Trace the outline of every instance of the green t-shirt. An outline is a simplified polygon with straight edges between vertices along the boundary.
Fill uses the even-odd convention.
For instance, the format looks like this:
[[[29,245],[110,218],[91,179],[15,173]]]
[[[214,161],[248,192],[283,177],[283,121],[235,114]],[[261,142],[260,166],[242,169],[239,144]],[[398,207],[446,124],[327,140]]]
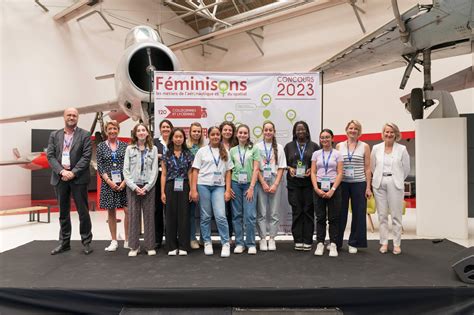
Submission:
[[[260,153],[257,147],[254,145],[251,149],[247,147],[247,148],[240,146],[240,155],[239,152],[239,146],[236,146],[230,149],[230,153],[231,159],[234,165],[232,173],[232,180],[238,182],[239,182],[239,175],[243,170],[247,175],[247,182],[250,183],[251,181],[253,170],[253,161],[260,161]],[[244,161],[244,165],[242,167],[242,160]]]

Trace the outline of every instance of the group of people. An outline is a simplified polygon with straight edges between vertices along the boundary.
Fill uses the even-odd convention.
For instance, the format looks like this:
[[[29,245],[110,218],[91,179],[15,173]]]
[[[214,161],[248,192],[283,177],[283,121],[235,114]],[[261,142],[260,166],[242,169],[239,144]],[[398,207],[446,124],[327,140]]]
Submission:
[[[201,248],[196,236],[195,213],[200,212],[200,238],[206,255],[213,255],[211,236],[211,220],[214,216],[221,244],[221,257],[230,257],[232,235],[236,235],[233,254],[257,254],[256,230],[260,238],[258,245],[260,251],[275,251],[283,189],[282,178],[286,170],[288,199],[292,212],[292,232],[295,250],[310,251],[313,246],[314,223],[316,214],[316,248],[314,254],[321,257],[327,247],[330,257],[336,257],[343,243],[350,201],[352,213],[352,220],[348,245],[349,253],[354,254],[361,248],[367,247],[366,218],[367,199],[374,194],[380,223],[380,253],[387,253],[389,236],[388,215],[392,215],[393,229],[393,254],[401,254],[402,213],[404,180],[410,171],[410,162],[406,148],[397,142],[400,138],[400,131],[394,123],[384,124],[382,133],[383,143],[374,146],[371,153],[369,145],[359,140],[363,126],[354,119],[346,125],[347,140],[339,143],[334,147],[332,130],[324,129],[319,134],[319,145],[311,139],[310,129],[305,121],[297,121],[293,127],[293,140],[284,146],[276,142],[276,126],[269,120],[262,125],[263,140],[254,144],[250,138],[250,128],[244,124],[235,125],[227,121],[207,129],[208,144],[204,141],[203,128],[198,122],[191,124],[188,134],[181,128],[174,128],[170,120],[162,120],[159,125],[160,138],[154,139],[146,124],[139,123],[133,128],[130,145],[117,139],[121,126],[115,121],[106,122],[105,129],[108,139],[97,146],[97,168],[101,178],[100,207],[108,210],[108,223],[112,240],[106,251],[118,250],[116,209],[124,208],[125,247],[129,249],[128,256],[136,256],[140,251],[139,239],[143,224],[144,248],[148,255],[156,255],[156,249],[161,247],[164,233],[169,256],[186,255],[190,249]],[[91,253],[91,223],[87,207],[87,184],[89,180],[89,165],[92,151],[89,132],[77,127],[78,111],[70,107],[64,111],[65,128],[54,132],[50,136],[47,155],[53,172],[51,184],[55,186],[60,208],[60,244],[50,254],[58,254],[70,249],[70,195],[74,198],[80,218],[80,232],[85,254]],[[327,222],[329,226],[329,245],[325,246]]]

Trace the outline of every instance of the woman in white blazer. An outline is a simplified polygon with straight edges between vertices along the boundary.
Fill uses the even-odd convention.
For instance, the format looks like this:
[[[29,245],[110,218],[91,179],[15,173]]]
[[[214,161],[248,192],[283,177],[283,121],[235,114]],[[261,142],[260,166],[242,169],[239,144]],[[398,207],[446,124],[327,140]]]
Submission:
[[[394,235],[393,242],[393,254],[397,255],[401,253],[402,216],[404,192],[404,181],[410,171],[410,161],[406,146],[396,143],[400,138],[400,132],[398,127],[393,123],[386,123],[383,128],[382,135],[383,143],[378,144],[373,147],[371,155],[372,184],[380,226],[380,252],[385,254],[388,250],[388,239],[389,235],[388,218],[389,210],[392,217],[392,231]]]

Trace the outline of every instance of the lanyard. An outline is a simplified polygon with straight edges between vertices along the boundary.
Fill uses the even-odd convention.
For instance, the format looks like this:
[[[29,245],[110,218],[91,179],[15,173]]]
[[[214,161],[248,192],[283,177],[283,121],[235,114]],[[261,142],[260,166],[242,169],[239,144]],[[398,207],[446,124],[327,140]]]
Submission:
[[[64,137],[64,141],[63,145],[65,150],[69,150],[71,145],[72,145],[73,138],[73,134],[72,134],[69,139],[68,141],[66,138],[66,134]]]
[[[239,158],[243,169],[246,166],[244,166],[245,164],[245,157],[247,149],[244,150],[244,155],[242,156],[240,148],[240,145],[238,145],[238,148]]]
[[[210,145],[209,144],[209,148],[213,159],[217,169],[220,161],[220,154],[219,157],[216,159],[213,153]]]
[[[357,147],[358,143],[358,141],[357,141],[353,151],[352,152],[351,154],[349,151],[349,144],[347,141],[347,153],[349,161],[350,163]]]
[[[296,146],[300,157],[300,161],[303,162],[305,150],[306,150],[307,143],[304,144],[306,145],[304,145],[302,150],[300,150],[300,146],[298,142],[296,142]]]
[[[117,163],[118,160],[117,155],[117,150],[119,145],[117,141],[117,145],[116,150],[113,150],[110,145],[109,141],[107,139],[106,143],[109,148],[111,151],[111,155],[113,163]]]
[[[325,171],[325,175],[327,175],[328,168],[329,166],[329,162],[333,151],[331,148],[331,150],[328,157],[327,161],[325,161],[324,154],[324,150],[322,150],[322,154],[323,164]]]
[[[272,153],[271,147],[267,152],[266,142],[264,141],[263,141],[264,149],[265,150],[266,162],[267,165],[271,163],[270,162]]]
[[[177,170],[179,170],[182,163],[181,163],[183,159],[183,153],[182,151],[180,156],[177,161],[176,158],[177,157],[173,154],[172,156],[174,164],[175,165]]]

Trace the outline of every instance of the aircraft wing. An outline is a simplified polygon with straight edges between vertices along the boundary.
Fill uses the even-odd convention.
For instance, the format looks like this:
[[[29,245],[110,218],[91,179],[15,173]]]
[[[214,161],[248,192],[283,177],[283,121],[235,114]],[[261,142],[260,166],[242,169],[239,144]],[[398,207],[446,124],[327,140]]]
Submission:
[[[31,163],[31,161],[24,159],[20,159],[18,160],[14,160],[0,161],[0,166],[15,165],[20,165],[27,164]]]
[[[23,116],[0,119],[0,124],[4,123],[25,122],[33,120],[38,120],[58,117],[62,117],[64,112],[64,108],[60,110],[42,113],[27,115]],[[119,110],[118,101],[114,100],[115,101],[110,101],[103,103],[86,106],[80,107],[76,107],[79,113],[80,114],[96,112],[105,111],[110,111]]]
[[[419,7],[415,6],[402,15],[402,18],[407,24],[409,28],[412,24],[410,41],[416,40],[412,46],[410,43],[404,44],[400,39],[400,35],[398,26],[395,19],[386,24],[374,32],[366,36],[320,65],[310,71],[324,72],[323,78],[325,83],[329,83],[406,66],[409,63],[401,56],[413,54],[422,48],[416,46],[421,42],[420,37],[428,32],[433,35],[439,32],[436,28],[438,21],[434,20],[434,12],[428,12],[420,11]],[[432,48],[431,58],[436,59],[471,53],[471,44],[468,38],[464,38],[466,33],[462,33],[463,38],[455,38],[453,43],[448,43],[451,45],[438,45]],[[436,17],[439,18],[449,17],[449,13],[445,13],[445,15]]]

